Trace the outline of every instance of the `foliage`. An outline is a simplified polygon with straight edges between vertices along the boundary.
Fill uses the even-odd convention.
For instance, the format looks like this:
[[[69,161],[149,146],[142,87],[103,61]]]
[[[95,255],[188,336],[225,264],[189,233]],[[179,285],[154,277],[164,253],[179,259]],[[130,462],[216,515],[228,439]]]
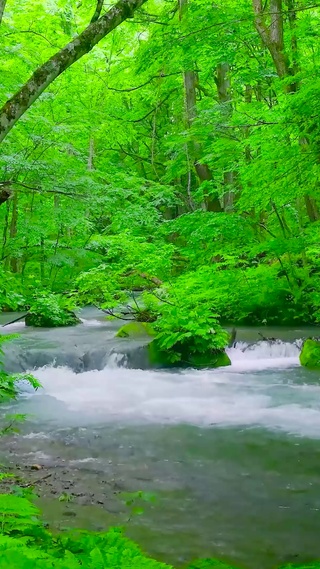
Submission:
[[[137,545],[125,538],[120,530],[112,529],[105,533],[77,532],[55,536],[44,530],[39,519],[39,511],[26,499],[11,495],[3,494],[0,498],[0,514],[1,518],[0,533],[0,567],[11,569],[38,567],[44,568],[71,569],[82,566],[88,569],[108,568],[121,569],[164,569],[170,566],[145,557]]]
[[[70,309],[70,306],[75,307],[71,303],[69,299],[60,295],[54,294],[47,292],[39,292],[31,304],[25,320],[27,325],[30,325],[44,327],[56,327],[73,325],[79,323],[79,320]]]
[[[78,305],[95,304],[116,315],[118,305],[133,305],[132,293],[142,292],[144,299],[135,318],[157,321],[160,344],[176,358],[184,349],[217,350],[227,342],[218,322],[273,323],[320,323],[319,246],[320,210],[319,193],[319,84],[320,50],[316,40],[320,11],[305,0],[280,3],[282,7],[283,52],[289,67],[280,75],[273,53],[258,32],[251,3],[233,0],[210,2],[193,0],[181,11],[173,0],[161,3],[150,0],[139,15],[115,30],[92,51],[50,85],[0,147],[1,180],[9,184],[13,196],[0,207],[1,241],[0,303],[3,308],[19,309],[31,305],[36,312],[53,315],[57,325],[67,324],[68,317],[62,302],[72,297]],[[17,90],[35,68],[90,22],[92,5],[70,0],[66,9],[56,2],[26,0],[6,11],[0,28],[2,69],[0,95],[3,101]],[[270,1],[266,0],[262,17],[268,30]]]
[[[0,336],[0,404],[7,403],[16,399],[19,393],[19,384],[22,382],[26,382],[31,385],[34,389],[38,389],[41,385],[35,377],[28,373],[16,374],[10,374],[5,371],[3,367],[2,356],[3,358],[3,344],[13,340],[18,336],[14,335]],[[25,416],[20,414],[8,414],[1,417],[0,424],[0,436],[11,433],[17,432],[18,428],[18,424],[24,421]]]
[[[29,569],[33,568],[50,569],[76,569],[80,567],[88,569],[174,569],[170,566],[154,560],[144,555],[136,544],[126,538],[121,530],[114,528],[104,533],[77,531],[55,535],[44,529],[39,518],[39,511],[25,498],[12,495],[2,494],[0,498],[0,569]],[[215,559],[203,559],[192,563],[187,569],[233,569],[230,565]],[[320,564],[316,562],[302,565],[287,565],[284,569],[318,569]],[[136,502],[136,498],[143,499],[141,495],[130,498],[130,503]]]
[[[160,315],[155,324],[155,328],[158,332],[156,339],[160,349],[166,352],[172,362],[183,360],[187,362],[190,355],[197,354],[214,353],[225,348],[228,342],[228,334],[219,326],[218,315],[214,310],[213,299],[214,289],[210,287],[210,283],[199,272],[185,274],[177,279],[173,285],[163,294],[162,303],[158,308]]]
[[[23,288],[19,280],[15,275],[10,272],[3,269],[3,267],[0,267],[0,309],[17,310],[24,307],[25,303],[25,298],[23,292]]]

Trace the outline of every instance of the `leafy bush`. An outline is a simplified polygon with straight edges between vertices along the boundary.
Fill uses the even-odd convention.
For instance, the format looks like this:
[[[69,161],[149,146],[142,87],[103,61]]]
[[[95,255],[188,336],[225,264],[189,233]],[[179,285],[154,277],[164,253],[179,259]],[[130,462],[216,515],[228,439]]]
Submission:
[[[0,267],[0,309],[13,310],[17,310],[24,307],[25,303],[25,292],[19,281],[16,276]]]
[[[224,349],[228,342],[228,333],[219,325],[219,317],[214,308],[213,299],[214,289],[210,289],[210,284],[205,276],[199,271],[180,277],[170,286],[159,292],[162,302],[157,307],[160,314],[155,324],[157,332],[157,341],[160,349],[166,351],[172,362],[183,360],[188,361],[189,356],[216,353]]]
[[[61,295],[57,295],[47,292],[43,292],[38,294],[36,299],[32,303],[26,319],[26,324],[39,327],[54,327],[75,325],[80,322],[80,321],[70,309],[71,304],[69,299],[65,298]]]

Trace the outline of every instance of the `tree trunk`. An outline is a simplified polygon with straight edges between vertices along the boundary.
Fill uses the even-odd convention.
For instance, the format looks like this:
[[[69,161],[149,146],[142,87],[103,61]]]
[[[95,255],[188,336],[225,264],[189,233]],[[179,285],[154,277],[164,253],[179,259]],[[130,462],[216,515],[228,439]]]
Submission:
[[[295,0],[287,0],[287,4],[289,9],[289,21],[292,34],[293,67],[290,65],[289,58],[286,52],[284,43],[283,22],[282,12],[283,8],[282,0],[270,0],[270,22],[268,27],[266,23],[266,11],[262,4],[262,0],[252,0],[255,17],[255,25],[263,43],[269,51],[274,63],[279,78],[285,78],[293,75],[295,69],[297,72],[297,53],[298,49],[297,40],[297,36],[294,32],[296,23]],[[305,198],[306,212],[311,222],[318,220],[320,216],[316,202],[314,199],[306,195]],[[286,88],[286,92],[291,94],[296,92],[298,88],[298,84],[293,80]],[[308,141],[303,137],[300,138],[300,146],[308,145]]]
[[[10,184],[5,182],[0,182],[0,205],[6,202],[12,195],[12,191],[10,187]]]
[[[284,48],[283,26],[282,7],[282,0],[270,0],[269,11],[266,11],[266,7],[267,3],[263,6],[262,0],[252,0],[255,17],[255,25],[258,32],[263,43],[268,50],[274,63],[277,73],[281,79],[293,74],[290,67],[289,60]],[[267,16],[269,16],[269,22],[267,22]]]
[[[190,129],[197,114],[196,99],[196,89],[198,82],[197,72],[193,70],[187,70],[183,72],[183,76],[185,95],[185,100],[186,122],[189,129]],[[200,183],[212,180],[212,174],[207,164],[202,163],[201,159],[202,153],[202,149],[200,144],[192,140],[187,150],[188,159],[193,162],[196,173]],[[221,212],[222,210],[218,196],[211,196],[207,195],[202,205],[203,209],[210,211]],[[179,16],[181,21],[186,12],[188,7],[187,0],[179,0]],[[191,174],[189,170],[188,175],[188,198],[190,203],[191,196],[190,187]]]
[[[45,253],[44,240],[43,236],[41,236],[40,245],[40,279],[42,284],[44,284],[45,276]]]
[[[15,190],[12,201],[13,206],[10,227],[10,239],[14,239],[16,237],[17,233],[18,211],[18,194]],[[10,266],[11,270],[14,274],[18,272],[18,263],[17,258],[13,255],[10,259]]]
[[[89,149],[87,167],[88,171],[93,171],[94,169],[94,157],[95,153],[94,148],[94,139],[91,137],[89,141]]]
[[[100,17],[104,2],[104,0],[97,0],[97,3],[95,11],[93,15],[90,23],[92,23],[96,22],[99,18]]]
[[[230,119],[233,111],[232,107],[231,86],[229,74],[230,69],[228,63],[223,62],[223,63],[218,64],[216,71],[215,82],[217,87],[218,97],[221,107],[221,113],[224,118]],[[225,190],[223,198],[223,209],[230,212],[233,208],[234,198],[234,192],[233,190],[235,174],[233,171],[226,171],[223,176],[224,178],[224,184]]]
[[[10,202],[7,202],[6,205],[6,211],[4,223],[3,232],[2,251],[1,259],[3,260],[5,257],[5,252],[6,248],[8,231],[9,225],[9,218],[10,206]]]
[[[79,35],[35,71],[31,78],[25,84],[11,99],[7,101],[0,111],[0,142],[3,140],[21,117],[39,97],[43,92],[55,79],[84,55],[91,51],[96,44],[126,19],[132,17],[136,9],[143,5],[146,0],[119,0],[108,12],[96,21],[92,23]]]
[[[5,8],[6,4],[6,1],[8,0],[0,0],[0,24],[1,24]]]

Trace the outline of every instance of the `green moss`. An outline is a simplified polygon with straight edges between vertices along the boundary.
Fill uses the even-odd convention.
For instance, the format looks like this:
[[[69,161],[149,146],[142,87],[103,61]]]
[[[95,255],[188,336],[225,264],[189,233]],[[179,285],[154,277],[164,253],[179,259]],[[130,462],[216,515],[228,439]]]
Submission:
[[[231,366],[231,361],[228,355],[223,351],[217,353],[213,354],[207,353],[209,354],[198,354],[189,356],[189,360],[190,364],[194,367],[207,367],[211,368]]]
[[[156,340],[154,340],[147,346],[148,352],[148,356],[149,362],[152,367],[172,367],[172,362],[167,352],[160,349]]]
[[[133,321],[126,324],[120,328],[116,334],[116,337],[125,338],[129,337],[134,338],[143,337],[148,336],[153,337],[155,334],[154,330],[151,324],[146,322],[139,322]]]
[[[310,369],[320,369],[320,342],[316,340],[311,339],[307,339],[304,343],[300,355],[300,361],[301,365]]]

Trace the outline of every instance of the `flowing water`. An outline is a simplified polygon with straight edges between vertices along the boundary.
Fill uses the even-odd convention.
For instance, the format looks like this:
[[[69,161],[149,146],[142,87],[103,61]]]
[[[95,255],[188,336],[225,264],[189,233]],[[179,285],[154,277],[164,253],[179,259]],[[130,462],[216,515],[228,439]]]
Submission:
[[[49,330],[28,330],[18,323],[2,330],[21,332],[21,336],[6,352],[6,367],[15,371],[32,368],[44,387],[36,393],[25,390],[15,409],[31,415],[21,436],[10,442],[12,460],[49,465],[73,470],[90,492],[101,495],[101,507],[81,506],[73,523],[95,529],[122,522],[125,514],[116,497],[104,503],[103,496],[112,490],[156,492],[158,500],[155,505],[146,505],[144,515],[129,523],[129,533],[158,558],[178,565],[201,555],[222,557],[246,567],[271,567],[277,563],[320,558],[319,530],[320,524],[320,375],[300,368],[298,358],[301,340],[310,335],[318,335],[318,330],[262,329],[264,336],[280,338],[277,342],[259,342],[258,329],[238,330],[238,344],[228,351],[233,365],[224,369],[169,371],[147,369],[143,342],[114,339],[115,324],[107,324],[93,311],[83,312],[83,324],[71,329]],[[47,517],[54,519],[59,515],[59,508],[47,506]]]

